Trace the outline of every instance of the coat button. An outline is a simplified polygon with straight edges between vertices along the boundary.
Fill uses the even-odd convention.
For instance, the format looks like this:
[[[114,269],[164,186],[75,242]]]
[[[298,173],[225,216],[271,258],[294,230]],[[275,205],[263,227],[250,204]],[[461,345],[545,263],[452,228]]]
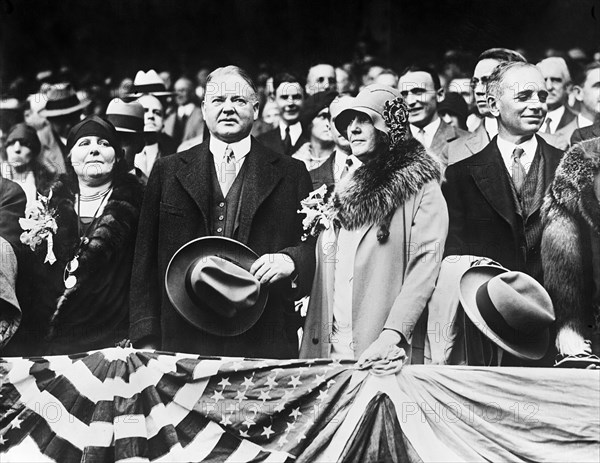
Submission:
[[[222,207],[220,208],[224,207],[225,203],[224,202],[220,202],[219,205],[219,207]]]
[[[312,343],[316,345],[317,344],[319,343],[319,339],[317,338],[313,338],[312,341]]]
[[[218,219],[218,220],[222,221],[224,218],[223,214],[222,216],[221,214]]]
[[[218,229],[217,227],[217,232],[220,233],[224,230],[220,227]]]

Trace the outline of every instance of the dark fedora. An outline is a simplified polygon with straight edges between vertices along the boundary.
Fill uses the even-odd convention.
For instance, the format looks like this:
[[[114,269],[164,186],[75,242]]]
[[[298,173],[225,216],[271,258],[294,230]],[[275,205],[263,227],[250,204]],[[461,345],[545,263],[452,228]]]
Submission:
[[[80,111],[92,102],[89,100],[80,100],[72,86],[68,83],[55,84],[50,88],[47,94],[47,101],[44,109],[39,111],[40,116],[48,118],[62,116],[74,113]]]
[[[268,290],[248,271],[259,256],[243,244],[232,239],[221,237],[203,237],[191,241],[181,247],[171,258],[165,276],[165,284],[168,297],[179,314],[193,326],[208,333],[220,336],[237,336],[249,330],[261,317],[268,299]]]
[[[470,319],[485,336],[506,351],[522,359],[537,360],[545,356],[549,343],[549,328],[555,319],[552,301],[546,290],[533,278],[522,272],[511,271],[493,263],[483,261],[477,262],[464,272],[460,280],[460,301],[465,312]]]

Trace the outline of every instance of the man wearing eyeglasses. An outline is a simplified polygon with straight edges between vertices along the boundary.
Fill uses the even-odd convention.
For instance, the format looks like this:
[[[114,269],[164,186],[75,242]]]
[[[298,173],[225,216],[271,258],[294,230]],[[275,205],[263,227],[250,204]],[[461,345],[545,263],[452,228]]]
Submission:
[[[490,76],[487,88],[487,102],[490,113],[498,122],[498,133],[483,150],[470,157],[449,166],[446,171],[446,182],[441,186],[448,205],[450,221],[449,231],[445,250],[446,255],[473,255],[491,258],[511,270],[526,272],[543,284],[540,252],[542,231],[541,208],[545,194],[552,181],[563,151],[550,145],[537,133],[546,117],[548,92],[541,73],[535,65],[521,62],[504,62],[497,66]]]
[[[476,130],[448,144],[442,151],[440,157],[445,167],[475,154],[482,150],[498,132],[498,128],[496,120],[492,115],[487,103],[486,90],[488,79],[494,69],[502,62],[526,62],[525,58],[518,52],[503,48],[492,48],[481,53],[474,69],[471,84],[477,111],[483,120]]]
[[[468,133],[445,122],[437,115],[438,103],[444,99],[444,91],[441,85],[439,77],[436,71],[425,67],[409,66],[402,74],[399,81],[398,88],[408,107],[409,113],[409,126],[412,136],[416,139],[431,153],[439,157],[446,144]]]

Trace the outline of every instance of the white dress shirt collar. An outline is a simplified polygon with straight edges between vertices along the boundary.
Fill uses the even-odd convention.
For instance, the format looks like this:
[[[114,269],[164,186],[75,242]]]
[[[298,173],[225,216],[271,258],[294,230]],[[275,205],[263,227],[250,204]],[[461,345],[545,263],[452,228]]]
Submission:
[[[410,129],[413,137],[422,142],[425,148],[429,148],[431,145],[434,137],[441,123],[441,119],[439,117],[435,117],[437,118],[421,129],[411,124],[410,125]],[[423,130],[424,134],[421,134],[421,130]]]
[[[226,143],[213,136],[210,137],[209,148],[215,159],[215,162],[220,162],[224,161],[225,151],[228,145],[232,150],[237,163],[244,158],[250,151],[251,147],[251,137],[249,134],[246,138],[234,143]]]
[[[178,117],[180,118],[184,116],[189,117],[194,109],[195,105],[191,101],[190,103],[183,105],[179,106],[178,109]]]
[[[489,136],[490,140],[495,137],[498,133],[498,123],[496,118],[490,117],[485,117],[483,121],[484,127]]]
[[[516,147],[523,148],[524,152],[520,159],[520,160],[527,174],[533,161],[538,147],[538,142],[535,135],[519,145],[515,145],[514,143],[507,141],[498,136],[497,139],[497,145],[505,165],[510,175],[512,175],[512,155]]]
[[[565,112],[565,107],[563,105],[558,108],[554,110],[548,112],[544,121],[540,129],[541,132],[545,132],[546,130],[547,121],[550,120],[550,133],[554,134],[556,132],[559,123],[563,116]]]
[[[302,133],[302,126],[299,121],[289,126],[290,130],[290,134],[291,144],[294,145],[296,144]],[[286,135],[286,128],[288,127],[285,123],[281,122],[279,126],[281,139],[284,140]]]
[[[589,120],[580,113],[578,116],[578,127],[581,128],[587,127],[593,125],[594,121]]]

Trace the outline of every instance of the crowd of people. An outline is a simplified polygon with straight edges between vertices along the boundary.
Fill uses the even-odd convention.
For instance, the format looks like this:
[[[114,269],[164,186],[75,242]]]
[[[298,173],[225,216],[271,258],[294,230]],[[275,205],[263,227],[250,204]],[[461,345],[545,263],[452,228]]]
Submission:
[[[131,343],[136,347],[222,356],[273,358],[352,358],[360,367],[395,372],[404,362],[534,366],[563,365],[599,365],[600,346],[600,61],[578,53],[551,52],[535,61],[511,49],[493,48],[470,60],[449,51],[441,68],[416,62],[395,71],[374,60],[340,66],[319,62],[301,76],[287,70],[262,74],[255,79],[236,65],[201,70],[195,77],[144,69],[112,89],[80,86],[69,69],[15,80],[2,100],[0,202],[3,289],[0,293],[0,356],[67,354]],[[450,327],[440,338],[431,332]]]

